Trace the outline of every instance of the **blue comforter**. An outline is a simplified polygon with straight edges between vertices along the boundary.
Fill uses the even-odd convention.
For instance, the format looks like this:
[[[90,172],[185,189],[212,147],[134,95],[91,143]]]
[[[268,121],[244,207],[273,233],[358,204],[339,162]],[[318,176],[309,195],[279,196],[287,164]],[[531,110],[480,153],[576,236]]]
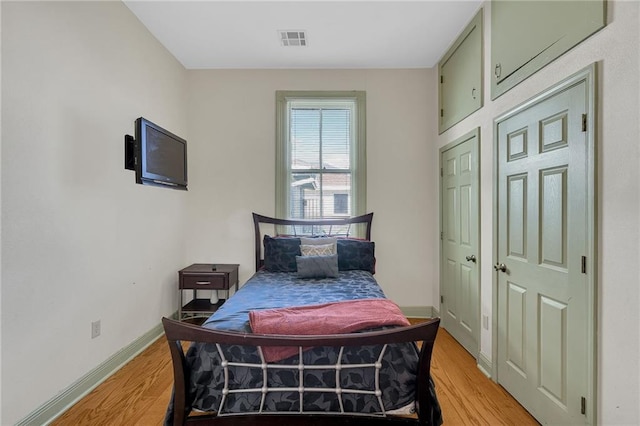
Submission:
[[[249,311],[254,310],[313,305],[347,300],[385,298],[384,293],[372,275],[368,272],[357,270],[340,272],[340,278],[312,279],[298,279],[296,273],[259,271],[234,295],[219,308],[202,326],[209,328],[232,331],[250,332],[249,321]]]

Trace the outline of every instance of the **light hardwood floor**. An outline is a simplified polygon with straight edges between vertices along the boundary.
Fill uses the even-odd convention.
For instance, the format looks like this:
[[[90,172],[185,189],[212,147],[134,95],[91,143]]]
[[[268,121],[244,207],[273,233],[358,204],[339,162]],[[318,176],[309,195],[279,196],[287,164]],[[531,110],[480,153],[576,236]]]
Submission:
[[[157,426],[162,424],[173,382],[169,351],[166,341],[163,336],[51,424],[55,426],[113,426],[120,425]],[[505,390],[482,374],[475,364],[475,360],[443,329],[439,329],[432,360],[432,374],[441,406],[445,425],[515,425],[522,426],[538,424]]]

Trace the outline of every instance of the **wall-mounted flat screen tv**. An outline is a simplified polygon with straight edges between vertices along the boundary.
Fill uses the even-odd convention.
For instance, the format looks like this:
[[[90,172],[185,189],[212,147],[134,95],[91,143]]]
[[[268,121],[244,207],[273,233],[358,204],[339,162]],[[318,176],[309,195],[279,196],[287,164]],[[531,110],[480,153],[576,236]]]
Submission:
[[[183,190],[187,190],[187,141],[144,118],[140,117],[136,121],[135,127],[136,131],[135,142],[135,160],[136,182],[142,184],[164,186]]]

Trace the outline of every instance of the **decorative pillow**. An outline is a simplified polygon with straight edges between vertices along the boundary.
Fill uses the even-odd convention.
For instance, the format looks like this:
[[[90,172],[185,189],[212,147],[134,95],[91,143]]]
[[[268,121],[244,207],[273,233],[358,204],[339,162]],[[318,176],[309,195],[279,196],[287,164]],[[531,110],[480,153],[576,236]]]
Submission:
[[[263,240],[264,254],[264,265],[265,269],[271,272],[295,272],[297,269],[296,260],[296,256],[300,256],[300,238],[275,238],[265,235]]]
[[[338,255],[321,256],[296,256],[297,270],[297,274],[299,278],[335,278],[339,276],[338,259]]]
[[[302,256],[322,256],[333,255],[337,253],[335,253],[334,244],[316,245],[309,245],[301,244],[300,249]]]
[[[374,242],[354,239],[338,239],[337,244],[338,262],[339,270],[362,270],[375,273],[375,259],[374,252],[375,246]]]
[[[330,254],[337,254],[337,246],[336,248],[337,238],[335,237],[300,237],[301,243],[303,245],[321,245],[332,244],[333,248],[333,252]]]

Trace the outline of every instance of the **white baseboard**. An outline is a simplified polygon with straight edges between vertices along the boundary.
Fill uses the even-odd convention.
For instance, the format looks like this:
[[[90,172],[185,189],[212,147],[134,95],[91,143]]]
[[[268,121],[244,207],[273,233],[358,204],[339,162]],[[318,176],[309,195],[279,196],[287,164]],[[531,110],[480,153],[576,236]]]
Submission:
[[[484,354],[480,353],[478,357],[477,364],[478,369],[489,378],[491,379],[492,364],[491,362]]]
[[[439,316],[439,312],[435,307],[431,306],[401,306],[400,308],[403,314],[408,317],[415,318],[433,318]]]
[[[18,426],[48,425],[67,410],[145,349],[163,335],[164,331],[161,323],[117,352],[95,368],[83,376],[63,391],[42,405],[16,424]],[[172,316],[177,319],[177,312]]]

